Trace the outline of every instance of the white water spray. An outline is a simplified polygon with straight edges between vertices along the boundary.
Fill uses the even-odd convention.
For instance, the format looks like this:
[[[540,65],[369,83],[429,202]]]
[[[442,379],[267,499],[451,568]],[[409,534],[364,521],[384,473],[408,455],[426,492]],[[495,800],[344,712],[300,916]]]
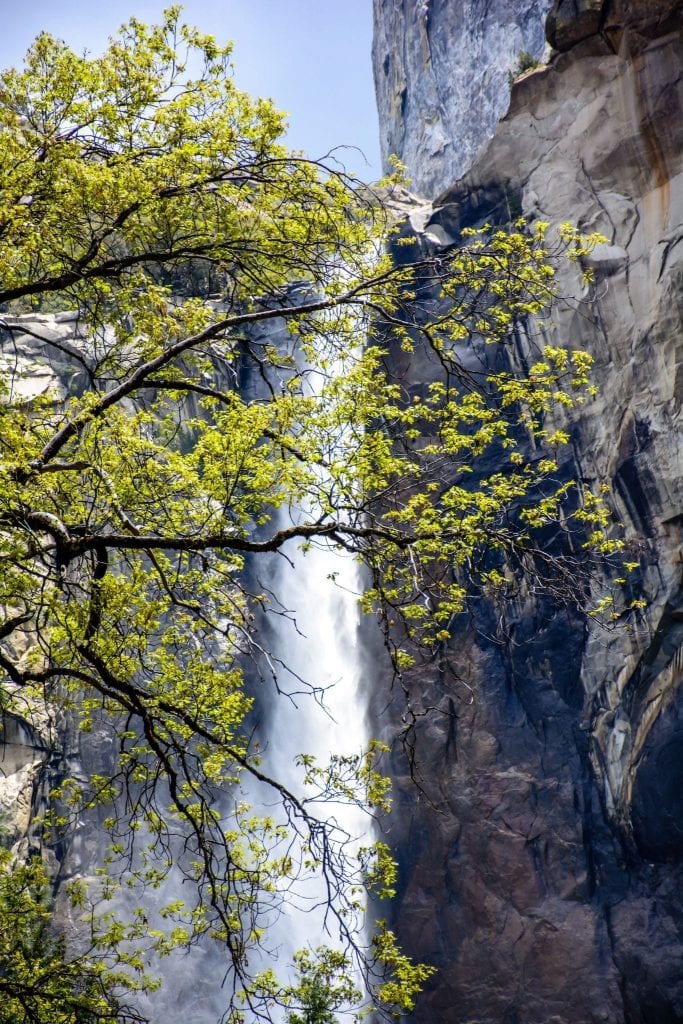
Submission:
[[[365,704],[361,690],[361,662],[357,643],[359,571],[350,554],[312,546],[305,553],[297,548],[278,557],[273,572],[273,585],[285,613],[280,614],[271,654],[279,688],[268,727],[268,744],[264,752],[263,769],[301,799],[309,795],[302,784],[303,770],[296,760],[302,753],[314,757],[318,765],[325,766],[333,755],[360,757],[368,742],[365,720]],[[308,873],[289,890],[282,917],[272,923],[270,938],[281,966],[289,965],[296,949],[323,944],[337,945],[339,938],[331,924],[323,881]],[[311,809],[351,838],[349,852],[361,845],[369,830],[368,816],[357,806],[339,803]]]
[[[353,555],[322,538],[307,544],[293,538],[258,568],[270,598],[267,620],[266,666],[261,679],[267,695],[259,701],[266,719],[261,770],[303,802],[311,799],[312,787],[305,784],[302,756],[324,770],[334,756],[359,765],[368,745],[366,705],[362,689],[359,631],[361,572]],[[340,922],[330,904],[335,903],[319,870],[295,864],[291,878],[285,881],[267,925],[262,967],[273,967],[283,982],[295,981],[293,958],[296,950],[321,946],[343,948],[350,933],[363,945],[365,904]],[[332,844],[338,844],[358,882],[357,850],[367,844],[372,825],[366,811],[346,798],[310,803],[306,808],[327,827]],[[325,395],[325,381],[333,383],[344,370],[333,356],[326,370],[313,371],[301,366],[295,375],[306,394],[317,397],[323,405],[335,399]],[[321,520],[324,516],[314,498],[296,508],[281,508],[270,525],[271,531]],[[269,787],[250,785],[247,797],[258,813],[265,810],[281,821],[283,812],[277,809],[278,796]],[[327,437],[327,459],[344,461],[344,428],[336,427]],[[314,492],[327,493],[330,484],[325,469],[320,467]]]

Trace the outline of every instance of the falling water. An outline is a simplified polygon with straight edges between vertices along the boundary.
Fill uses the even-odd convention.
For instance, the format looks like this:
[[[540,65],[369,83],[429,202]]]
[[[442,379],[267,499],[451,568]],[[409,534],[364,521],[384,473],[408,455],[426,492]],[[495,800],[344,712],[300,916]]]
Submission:
[[[264,751],[263,769],[300,797],[308,795],[302,784],[303,769],[296,764],[298,755],[305,753],[314,757],[319,765],[327,765],[331,754],[358,756],[367,745],[364,699],[361,690],[361,665],[357,642],[359,569],[350,555],[326,548],[311,547],[305,552],[297,548],[273,559],[272,586],[282,607],[270,653],[278,689],[268,723],[268,741]],[[325,927],[325,895],[322,882],[308,876],[288,892],[287,906],[280,920],[273,922],[271,933],[280,966],[291,963],[293,952],[301,947],[335,943],[334,929]],[[368,833],[368,818],[361,809],[352,805],[335,804],[326,809],[325,817],[356,842]]]
[[[311,797],[311,789],[304,784],[305,771],[300,762],[301,754],[315,759],[316,766],[327,767],[332,755],[360,759],[368,744],[365,701],[362,689],[358,599],[362,576],[354,556],[324,540],[305,545],[293,539],[259,566],[259,575],[270,602],[264,625],[265,655],[261,670],[261,708],[263,745],[261,769],[301,800]],[[325,881],[310,870],[303,870],[295,881],[287,883],[280,904],[276,899],[274,912],[269,922],[262,967],[274,967],[281,978],[293,980],[293,954],[304,947],[337,946],[342,942],[335,916],[329,913]],[[366,844],[371,827],[366,812],[349,802],[311,805],[311,811],[331,827],[333,840],[346,843],[345,854],[353,858],[358,847]],[[269,526],[270,531],[320,519],[320,509],[303,503],[299,508],[280,509]],[[279,816],[269,787],[252,785],[247,795],[256,810]],[[300,366],[295,373],[305,394],[321,396],[325,376]],[[331,459],[343,457],[341,437],[328,454]],[[362,934],[362,922],[347,921],[352,932],[357,926]],[[343,372],[338,364],[327,371],[333,375]],[[323,469],[318,483],[326,490]]]
[[[366,706],[362,689],[358,597],[361,586],[361,572],[353,556],[322,541],[304,548],[298,540],[291,540],[278,552],[259,559],[252,570],[270,603],[263,617],[259,638],[264,652],[255,688],[259,721],[256,730],[261,747],[260,772],[276,780],[301,800],[311,796],[299,758],[302,753],[313,757],[321,768],[328,764],[331,754],[358,758],[367,747]],[[335,916],[328,912],[325,883],[314,870],[300,868],[297,878],[285,880],[258,924],[266,929],[261,949],[249,956],[250,970],[273,968],[283,982],[295,979],[293,957],[297,949],[344,945]],[[225,1013],[226,993],[220,982],[226,983],[224,951],[210,943],[203,943],[184,958],[173,957],[168,966],[162,964],[163,986],[143,1007],[155,1024],[165,1024],[181,1015],[185,1024],[215,1024]],[[345,853],[352,857],[359,846],[366,845],[371,828],[367,813],[351,803],[312,804],[311,812],[328,824],[336,841],[346,842]],[[226,826],[238,800],[248,801],[255,815],[287,821],[280,798],[273,788],[246,776],[238,793],[226,795]],[[276,512],[269,526],[269,533],[318,516],[306,506]],[[259,400],[252,381],[243,381],[241,391],[246,400]],[[174,890],[175,871],[171,873],[162,899],[184,895]],[[308,394],[317,392],[314,375],[305,372],[303,385]],[[346,921],[352,932],[357,925],[362,942],[362,922]],[[267,340],[274,341],[272,325]]]

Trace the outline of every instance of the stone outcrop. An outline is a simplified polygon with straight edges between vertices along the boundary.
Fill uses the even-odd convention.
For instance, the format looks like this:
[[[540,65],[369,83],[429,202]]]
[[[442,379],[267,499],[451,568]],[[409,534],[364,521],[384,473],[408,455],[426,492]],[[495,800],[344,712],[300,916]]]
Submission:
[[[554,45],[565,52],[515,84],[508,114],[464,178],[445,189],[433,206],[414,207],[410,217],[424,247],[457,244],[462,226],[509,220],[511,216],[574,224],[607,237],[590,258],[595,283],[579,286],[569,270],[558,278],[558,292],[577,299],[559,304],[552,338],[593,352],[599,395],[570,425],[571,449],[561,470],[592,487],[609,480],[632,560],[641,564],[634,586],[648,607],[602,632],[588,617],[528,593],[502,608],[482,608],[455,634],[446,663],[424,665],[412,680],[414,700],[443,713],[423,720],[418,731],[418,759],[425,795],[417,795],[399,753],[394,764],[398,802],[392,836],[402,865],[395,927],[408,951],[439,968],[414,1017],[421,1024],[675,1024],[683,1019],[683,450],[681,429],[683,272],[683,89],[680,5],[665,1],[596,3],[556,3],[550,22]],[[447,155],[438,171],[428,150],[423,180],[443,180],[453,167]],[[404,138],[417,138],[420,124],[406,124]]]
[[[552,0],[423,0],[374,0],[374,27],[373,60],[380,125],[381,151],[386,170],[388,155],[395,154],[405,163],[413,191],[432,197],[454,182],[468,167],[483,143],[491,136],[510,99],[510,80],[517,70],[521,52],[540,59],[545,47],[543,24]]]

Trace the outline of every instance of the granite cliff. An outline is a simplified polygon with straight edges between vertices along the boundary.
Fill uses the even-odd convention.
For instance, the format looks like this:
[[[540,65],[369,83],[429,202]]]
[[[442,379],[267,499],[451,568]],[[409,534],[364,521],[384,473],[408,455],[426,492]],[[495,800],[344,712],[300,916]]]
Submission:
[[[374,0],[373,64],[379,113],[381,149],[385,167],[388,155],[395,154],[407,165],[413,191],[430,197],[453,183],[467,168],[483,143],[492,135],[509,102],[510,80],[522,52],[539,59],[545,48],[543,20],[552,0],[506,0],[494,3],[471,0],[455,3],[444,0]]]
[[[399,754],[395,763],[398,804],[393,836],[402,866],[396,926],[408,951],[438,967],[438,974],[414,1016],[422,1024],[674,1024],[683,1020],[683,587],[682,575],[683,479],[681,401],[683,397],[682,288],[683,152],[682,5],[668,0],[559,0],[547,20],[552,59],[515,82],[508,112],[474,162],[470,157],[489,132],[485,117],[473,142],[471,98],[486,90],[487,70],[478,65],[463,93],[458,52],[461,13],[480,27],[520,19],[519,4],[386,4],[376,0],[375,68],[385,148],[395,145],[416,185],[439,198],[410,210],[410,227],[425,248],[454,245],[463,226],[503,222],[518,214],[556,224],[566,220],[607,237],[590,258],[595,280],[577,295],[575,281],[560,279],[559,293],[575,297],[556,310],[553,337],[592,352],[599,395],[571,425],[571,448],[562,471],[587,483],[610,482],[616,516],[641,571],[637,585],[648,606],[640,615],[608,632],[597,631],[586,616],[527,593],[501,608],[483,608],[455,633],[446,664],[425,666],[412,677],[413,700],[445,713],[426,718],[417,735],[425,797],[416,795]],[[430,146],[432,93],[454,96],[442,146]],[[388,85],[392,53],[403,55],[401,94]],[[439,63],[415,54],[418,36],[426,49],[454,56]],[[542,5],[527,6],[527,27],[534,39]]]

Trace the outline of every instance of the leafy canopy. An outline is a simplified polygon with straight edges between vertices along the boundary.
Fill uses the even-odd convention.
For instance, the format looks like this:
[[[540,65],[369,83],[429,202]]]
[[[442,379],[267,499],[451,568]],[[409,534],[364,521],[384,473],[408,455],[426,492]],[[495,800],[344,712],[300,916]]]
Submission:
[[[12,863],[9,851],[2,850],[0,857],[0,1024],[49,1021],[53,1024],[95,1024],[99,1022],[122,1022],[133,1024],[142,1020],[136,1009],[119,997],[125,992],[130,993],[143,986],[130,972],[122,973],[119,965],[107,964],[107,952],[93,939],[77,954],[67,955],[64,938],[53,934],[50,927],[52,913],[49,880],[46,870],[38,860],[27,863]]]
[[[554,284],[544,226],[516,225],[463,238],[462,246],[403,265],[384,254],[388,220],[381,192],[359,185],[333,162],[322,166],[282,147],[283,119],[268,101],[250,99],[233,85],[228,49],[182,24],[174,7],[155,28],[131,19],[101,57],[80,56],[46,34],[34,41],[23,68],[0,74],[0,289],[3,375],[0,410],[0,656],[5,714],[31,723],[58,746],[62,717],[111,740],[112,764],[86,779],[55,774],[42,845],[66,844],[83,814],[110,834],[110,851],[96,886],[74,888],[75,911],[93,931],[85,954],[72,957],[60,940],[43,940],[44,903],[33,895],[28,940],[2,949],[0,976],[32,992],[30,1008],[14,990],[13,1020],[54,1021],[54,1003],[68,992],[63,1021],[116,1019],[126,988],[138,988],[150,957],[209,938],[225,949],[232,1010],[267,1016],[274,1005],[293,1006],[291,984],[259,966],[253,947],[268,946],[268,926],[294,877],[322,876],[329,900],[328,929],[341,950],[302,951],[303,1001],[290,1020],[329,1020],[332,1010],[370,998],[391,1014],[409,1010],[428,969],[408,963],[381,920],[364,929],[366,889],[390,898],[395,867],[383,843],[357,851],[320,806],[335,801],[358,803],[370,812],[388,809],[388,789],[377,768],[380,746],[321,765],[302,751],[297,792],[263,771],[250,719],[254,698],[273,686],[262,624],[281,608],[258,570],[264,557],[311,544],[352,552],[370,571],[363,609],[378,618],[398,674],[418,655],[445,642],[471,591],[506,591],[522,570],[541,583],[550,578],[537,536],[550,523],[589,525],[593,547],[609,554],[608,516],[598,496],[576,501],[572,484],[558,479],[556,453],[568,436],[548,425],[551,411],[570,409],[589,392],[587,355],[548,346],[517,367],[509,343],[519,325],[548,311]],[[143,902],[162,885],[173,859],[186,880],[184,901],[161,906],[159,927],[147,927]],[[4,864],[1,932],[15,928],[27,866]],[[143,903],[126,921],[105,908],[121,874]],[[41,352],[62,366],[61,380],[44,389],[26,383]],[[63,310],[77,313],[69,338],[38,313]],[[587,243],[565,227],[563,245],[576,257]],[[333,972],[333,1004],[320,1003]],[[269,797],[255,805],[256,782]],[[358,995],[351,964],[367,992]]]

